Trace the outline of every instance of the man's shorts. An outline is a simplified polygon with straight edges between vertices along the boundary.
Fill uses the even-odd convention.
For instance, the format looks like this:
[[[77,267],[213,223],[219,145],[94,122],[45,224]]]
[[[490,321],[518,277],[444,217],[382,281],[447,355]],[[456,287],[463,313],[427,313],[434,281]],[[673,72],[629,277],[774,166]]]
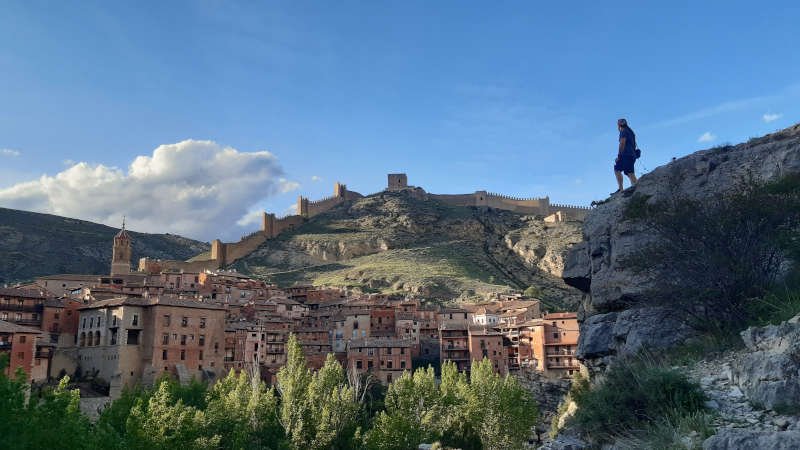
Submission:
[[[634,173],[634,165],[636,158],[631,156],[621,156],[615,164],[614,167],[614,171],[619,172],[624,172],[626,175]]]

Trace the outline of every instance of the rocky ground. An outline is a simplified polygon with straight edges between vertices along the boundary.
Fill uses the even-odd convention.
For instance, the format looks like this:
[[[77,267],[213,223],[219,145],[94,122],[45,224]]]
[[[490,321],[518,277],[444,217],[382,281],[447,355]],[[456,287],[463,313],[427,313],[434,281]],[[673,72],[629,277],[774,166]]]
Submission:
[[[755,407],[732,380],[732,368],[747,354],[747,350],[740,350],[725,353],[708,360],[702,360],[691,366],[686,366],[678,368],[692,380],[698,383],[709,398],[706,404],[715,414],[712,424],[719,431],[728,429],[761,432],[775,432],[788,430],[800,430],[800,417],[780,414],[773,411]]]

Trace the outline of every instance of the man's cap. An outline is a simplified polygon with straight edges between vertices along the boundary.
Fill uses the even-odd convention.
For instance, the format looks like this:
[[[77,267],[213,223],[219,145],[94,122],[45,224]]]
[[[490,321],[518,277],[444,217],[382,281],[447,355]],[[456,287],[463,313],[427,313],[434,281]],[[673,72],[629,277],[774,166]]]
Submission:
[[[621,118],[619,119],[618,120],[618,124],[621,125],[626,125],[627,127],[627,123],[626,119],[622,118]]]

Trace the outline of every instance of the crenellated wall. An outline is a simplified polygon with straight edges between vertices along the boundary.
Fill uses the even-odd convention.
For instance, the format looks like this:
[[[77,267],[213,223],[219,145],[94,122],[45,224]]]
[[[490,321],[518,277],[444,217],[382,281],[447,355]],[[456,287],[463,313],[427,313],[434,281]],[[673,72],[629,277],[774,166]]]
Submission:
[[[304,223],[307,219],[326,212],[343,203],[363,198],[361,194],[347,190],[346,185],[337,182],[334,186],[334,195],[320,200],[312,201],[300,195],[297,201],[297,214],[279,218],[275,214],[263,212],[261,229],[241,238],[238,242],[225,243],[217,239],[212,242],[210,251],[196,256],[187,261],[140,259],[139,270],[150,273],[156,273],[162,270],[202,271],[222,268],[253,252],[267,240],[276,238],[288,230],[292,230]],[[409,186],[406,174],[388,174],[388,191],[407,191],[419,198],[431,198],[452,206],[469,207],[485,207],[511,211],[523,214],[544,216],[546,222],[559,222],[569,220],[583,220],[590,208],[570,205],[550,204],[549,197],[537,198],[520,198],[482,191],[469,194],[428,194],[422,188]]]

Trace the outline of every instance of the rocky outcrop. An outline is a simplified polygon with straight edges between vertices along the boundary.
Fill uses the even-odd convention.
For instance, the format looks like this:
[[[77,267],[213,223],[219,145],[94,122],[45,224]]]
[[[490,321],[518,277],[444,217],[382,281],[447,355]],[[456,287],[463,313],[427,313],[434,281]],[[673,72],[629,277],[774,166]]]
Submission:
[[[800,412],[800,325],[797,316],[789,322],[763,327],[751,327],[741,333],[748,351],[731,369],[731,378],[741,389],[751,403],[772,410],[788,410]]]
[[[748,177],[756,181],[769,181],[788,174],[800,172],[800,124],[785,130],[735,146],[725,146],[697,152],[669,163],[641,177],[638,184],[624,193],[615,195],[592,210],[586,218],[583,229],[584,244],[574,247],[566,259],[563,277],[566,283],[582,290],[587,294],[581,307],[580,316],[583,320],[578,355],[590,369],[598,369],[613,356],[634,352],[643,346],[654,348],[667,347],[688,337],[689,331],[669,310],[655,304],[648,296],[654,285],[653,280],[637,275],[632,267],[626,267],[625,260],[636,250],[653,241],[654,235],[623,215],[634,194],[642,194],[654,203],[674,195],[698,200],[734,189],[736,181]]]
[[[777,450],[794,450],[800,448],[800,432],[796,431],[776,432],[762,432],[743,430],[734,430],[725,430],[705,440],[703,444],[703,450],[760,450],[764,449]]]

